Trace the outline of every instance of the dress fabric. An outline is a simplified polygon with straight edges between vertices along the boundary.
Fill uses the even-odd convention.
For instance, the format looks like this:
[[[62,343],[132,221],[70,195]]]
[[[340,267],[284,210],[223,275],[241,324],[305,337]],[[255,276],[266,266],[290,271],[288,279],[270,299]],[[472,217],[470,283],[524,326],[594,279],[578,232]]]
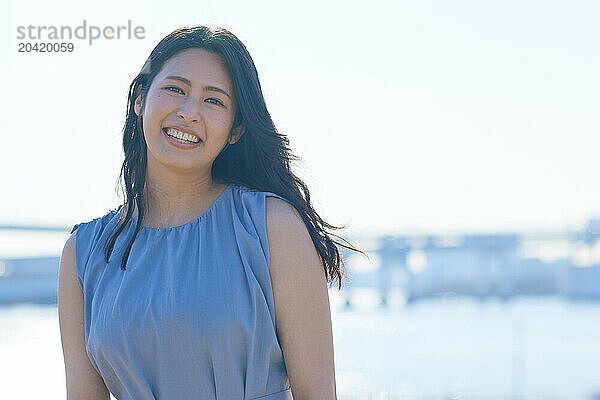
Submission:
[[[120,268],[122,256],[135,228],[135,221],[130,220],[116,242],[108,264],[105,263],[104,247],[120,217],[123,204],[98,218],[76,225],[76,275],[84,295],[85,342],[87,356],[113,396],[119,400],[181,399],[224,400],[293,400],[282,351],[276,332],[273,294],[269,272],[269,250],[266,231],[266,196],[283,198],[271,192],[257,191],[237,184],[230,184],[205,213],[196,219],[183,225],[167,228],[142,227],[133,244],[125,271]]]

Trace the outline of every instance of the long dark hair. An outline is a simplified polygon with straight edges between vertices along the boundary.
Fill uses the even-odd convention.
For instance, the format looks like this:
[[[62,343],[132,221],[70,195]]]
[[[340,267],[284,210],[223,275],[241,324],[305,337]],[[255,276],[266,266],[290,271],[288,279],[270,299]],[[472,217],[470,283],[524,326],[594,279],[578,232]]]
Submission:
[[[325,231],[329,229],[343,229],[347,226],[337,227],[324,221],[312,207],[308,188],[304,182],[292,172],[290,162],[302,160],[290,152],[288,138],[277,131],[267,109],[254,63],[244,44],[232,33],[221,27],[194,26],[177,29],[161,40],[153,50],[140,72],[134,79],[129,88],[125,125],[123,129],[123,148],[125,156],[118,182],[124,181],[126,197],[125,205],[135,202],[138,212],[135,230],[122,257],[121,268],[125,270],[128,257],[134,241],[141,227],[144,214],[144,188],[146,180],[147,150],[142,128],[142,119],[134,113],[134,101],[139,95],[144,105],[150,85],[166,61],[181,51],[191,48],[201,48],[222,56],[230,74],[237,103],[232,130],[243,123],[245,127],[244,133],[235,144],[224,148],[214,161],[212,167],[212,177],[215,182],[242,185],[255,190],[273,192],[288,200],[300,214],[306,226],[320,258],[328,282],[337,282],[340,291],[343,278],[349,278],[344,268],[344,262],[336,245],[367,255],[339,236]],[[132,218],[133,207],[122,207],[128,211],[120,216],[119,223],[113,229],[105,248],[105,261],[108,262],[117,238]],[[332,240],[331,235],[339,238],[348,244]]]

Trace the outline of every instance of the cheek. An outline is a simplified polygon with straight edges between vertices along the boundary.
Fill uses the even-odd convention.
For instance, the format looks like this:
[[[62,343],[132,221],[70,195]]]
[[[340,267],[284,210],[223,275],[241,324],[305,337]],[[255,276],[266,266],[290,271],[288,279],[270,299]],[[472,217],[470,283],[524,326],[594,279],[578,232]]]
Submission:
[[[229,125],[229,118],[228,118],[225,116],[221,115],[216,118],[216,123],[222,127],[225,128]]]
[[[226,113],[220,112],[213,112],[215,113],[211,113],[211,120],[213,124],[215,127],[219,127],[219,129],[228,129],[229,127],[233,122],[233,117]]]
[[[172,107],[172,103],[171,99],[163,94],[159,93],[150,96],[149,94],[146,108],[149,114],[151,115],[158,112],[159,113],[171,107]]]
[[[161,123],[161,119],[162,120],[173,110],[174,106],[170,100],[167,96],[155,95],[147,104],[146,108],[145,121],[148,125],[146,125],[147,127],[154,126]]]

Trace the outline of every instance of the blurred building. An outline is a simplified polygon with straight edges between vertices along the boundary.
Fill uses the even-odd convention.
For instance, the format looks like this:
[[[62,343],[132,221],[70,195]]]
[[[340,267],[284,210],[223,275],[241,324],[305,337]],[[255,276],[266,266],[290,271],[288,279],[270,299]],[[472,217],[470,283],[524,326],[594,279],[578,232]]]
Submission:
[[[514,234],[397,236],[387,236],[370,239],[370,244],[352,242],[375,258],[376,268],[360,269],[353,261],[363,256],[342,247],[338,248],[351,277],[350,285],[346,287],[346,303],[350,303],[351,289],[355,287],[379,288],[382,304],[387,301],[390,290],[401,288],[409,302],[421,298],[451,294],[473,296],[483,298],[494,296],[507,299],[513,296],[530,296],[561,295],[572,299],[589,300],[600,300],[600,219],[590,219],[583,231],[570,233],[527,235]],[[56,303],[59,257],[0,258],[0,303],[25,302]]]

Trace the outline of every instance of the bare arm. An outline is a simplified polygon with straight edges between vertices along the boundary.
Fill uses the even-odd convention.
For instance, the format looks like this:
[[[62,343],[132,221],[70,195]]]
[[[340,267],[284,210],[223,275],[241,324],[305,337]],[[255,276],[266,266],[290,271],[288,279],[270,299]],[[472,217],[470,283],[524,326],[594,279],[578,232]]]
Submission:
[[[274,294],[276,329],[282,348],[294,399],[299,400],[336,400],[333,338],[330,308],[325,273],[317,252],[304,223],[293,206],[278,198],[267,197],[267,231],[270,253],[270,272]]]
[[[84,326],[84,309],[83,294],[77,280],[75,265],[75,230],[65,243],[60,260],[58,283],[58,307],[60,331],[65,365],[67,392],[67,400],[73,399],[96,400],[108,400],[110,396],[109,392],[101,378],[90,362],[85,349]]]

